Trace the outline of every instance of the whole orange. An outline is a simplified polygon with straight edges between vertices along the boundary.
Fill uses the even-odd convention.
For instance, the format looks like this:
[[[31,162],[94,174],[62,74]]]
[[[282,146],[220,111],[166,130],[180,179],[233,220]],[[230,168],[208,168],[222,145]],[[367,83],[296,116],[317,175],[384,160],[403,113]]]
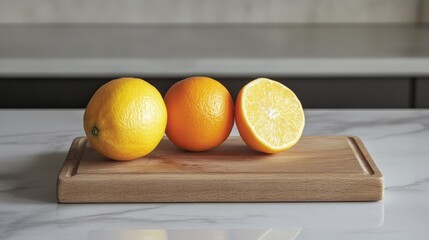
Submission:
[[[167,136],[173,143],[179,147],[189,151],[204,151],[212,149],[223,143],[229,135],[232,129],[234,121],[234,104],[231,96],[227,89],[220,83],[212,78],[204,77],[191,77],[180,81],[171,86],[164,98],[168,113],[168,118],[166,132]]]
[[[87,105],[84,115],[84,129],[90,145],[96,150],[105,156],[115,160],[132,160],[143,156],[151,152],[160,142],[164,134],[167,122],[167,111],[162,97],[158,90],[150,84],[142,79],[132,78],[120,78],[109,82],[100,87],[95,93]]]

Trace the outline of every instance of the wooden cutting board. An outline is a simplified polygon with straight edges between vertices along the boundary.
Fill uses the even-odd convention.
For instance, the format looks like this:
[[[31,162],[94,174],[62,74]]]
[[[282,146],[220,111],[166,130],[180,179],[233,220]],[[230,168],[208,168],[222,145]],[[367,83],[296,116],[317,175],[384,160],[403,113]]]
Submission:
[[[92,149],[85,137],[76,138],[73,142],[58,178],[57,195],[60,203],[116,202],[242,202],[281,201],[377,201],[383,199],[383,177],[359,138],[347,136],[307,136],[302,138],[297,145],[285,152],[269,155],[256,152],[248,148],[240,137],[231,137],[219,147],[211,151],[203,152],[186,152],[176,147],[167,139],[163,139],[159,146],[150,154],[143,158],[127,162],[120,162],[107,159]]]

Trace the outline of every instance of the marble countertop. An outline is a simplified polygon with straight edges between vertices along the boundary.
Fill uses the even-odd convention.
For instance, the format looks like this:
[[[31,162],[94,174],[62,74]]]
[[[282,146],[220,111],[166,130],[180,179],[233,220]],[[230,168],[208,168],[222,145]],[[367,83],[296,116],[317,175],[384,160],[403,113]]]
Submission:
[[[246,75],[317,76],[394,76],[417,77],[429,75],[429,25],[323,25],[315,26],[263,24],[257,25],[142,25],[135,24],[95,25],[5,25],[0,25],[0,77],[29,77],[61,76],[80,77],[122,75],[171,76],[196,74],[238,76]]]
[[[385,193],[384,200],[377,202],[285,203],[188,203],[130,204],[56,204],[56,178],[73,138],[83,135],[82,124],[83,110],[0,110],[0,238],[4,240],[31,239],[105,239],[109,240],[164,239],[167,233],[169,240],[192,239],[243,240],[284,239],[427,239],[429,218],[429,110],[306,110],[307,122],[304,135],[356,135],[361,137],[385,178]],[[238,135],[235,127],[231,135]]]
[[[0,110],[0,238],[4,240],[31,239],[100,239],[107,240],[162,239],[176,240],[187,239],[224,240],[300,239],[427,239],[429,218],[429,110],[306,110],[307,122],[304,135],[357,135],[363,140],[368,150],[384,175],[385,183],[385,193],[384,200],[377,202],[286,203],[162,203],[140,204],[56,204],[56,179],[69,147],[73,138],[83,135],[82,124],[83,110]],[[231,135],[238,135],[235,128]]]

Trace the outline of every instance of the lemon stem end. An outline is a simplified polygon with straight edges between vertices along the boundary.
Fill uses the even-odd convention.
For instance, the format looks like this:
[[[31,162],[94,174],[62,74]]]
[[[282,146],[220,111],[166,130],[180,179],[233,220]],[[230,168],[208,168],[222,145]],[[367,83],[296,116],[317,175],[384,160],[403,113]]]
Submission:
[[[93,136],[97,136],[99,132],[99,129],[95,126],[94,126],[91,131],[91,132]]]

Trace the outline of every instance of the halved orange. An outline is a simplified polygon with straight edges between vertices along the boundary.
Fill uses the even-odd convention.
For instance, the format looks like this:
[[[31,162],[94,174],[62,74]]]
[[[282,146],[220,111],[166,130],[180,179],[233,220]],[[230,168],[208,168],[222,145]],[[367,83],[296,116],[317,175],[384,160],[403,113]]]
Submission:
[[[242,88],[237,97],[235,113],[237,127],[242,138],[247,145],[254,150],[266,153],[275,153],[287,150],[296,144],[299,140],[302,134],[305,124],[305,118],[303,109],[301,104],[294,92],[279,82],[265,78],[259,78],[250,82]]]

